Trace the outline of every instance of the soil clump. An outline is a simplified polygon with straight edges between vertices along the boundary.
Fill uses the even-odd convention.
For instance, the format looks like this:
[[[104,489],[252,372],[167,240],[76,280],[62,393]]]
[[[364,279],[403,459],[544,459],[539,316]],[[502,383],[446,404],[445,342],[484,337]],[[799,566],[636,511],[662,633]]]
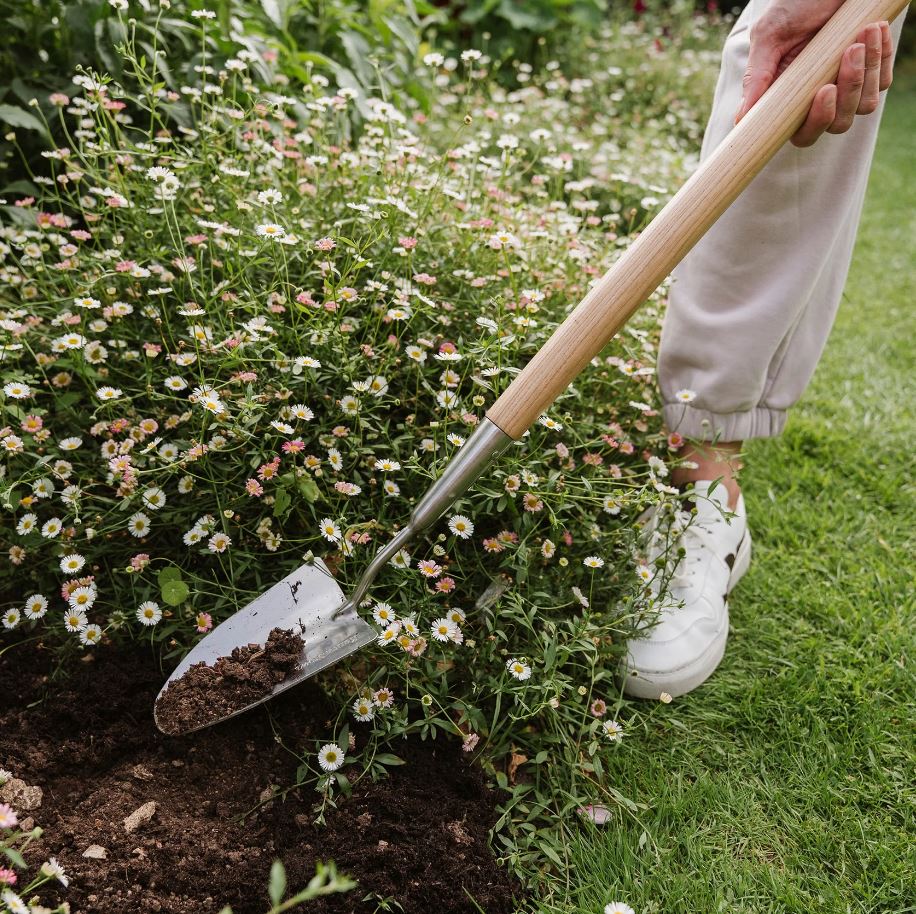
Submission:
[[[54,899],[52,886],[42,890],[45,903],[69,900],[73,914],[192,914],[216,914],[228,903],[236,914],[263,914],[269,907],[266,890],[272,860],[284,860],[291,892],[306,885],[318,860],[335,860],[340,871],[359,881],[356,890],[309,903],[308,914],[371,914],[379,909],[379,899],[392,899],[405,914],[511,914],[519,888],[495,859],[486,837],[496,818],[495,797],[478,771],[467,763],[456,740],[408,741],[391,749],[407,762],[382,781],[357,780],[358,769],[342,769],[354,780],[352,797],[325,809],[327,826],[314,825],[319,795],[309,790],[278,792],[295,782],[299,751],[313,758],[318,745],[334,738],[337,710],[314,683],[306,682],[248,713],[187,736],[165,737],[153,724],[152,705],[165,675],[148,650],[120,651],[97,647],[63,677],[54,672],[48,653],[28,643],[0,656],[0,765],[43,791],[42,805],[31,813],[45,835],[25,853],[32,868],[55,855],[70,875],[70,886]],[[358,746],[366,730],[355,730]]]
[[[220,657],[212,666],[202,662],[191,666],[184,675],[169,686],[156,703],[156,721],[163,732],[174,735],[187,732],[228,716],[261,700],[298,668],[304,645],[302,638],[292,631],[275,628],[270,632],[265,645],[253,644],[234,648],[229,656]]]

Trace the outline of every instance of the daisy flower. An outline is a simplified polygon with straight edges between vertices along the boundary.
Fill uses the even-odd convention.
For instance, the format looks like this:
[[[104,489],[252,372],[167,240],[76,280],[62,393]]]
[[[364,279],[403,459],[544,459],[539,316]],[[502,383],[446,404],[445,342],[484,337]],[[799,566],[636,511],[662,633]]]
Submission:
[[[50,519],[42,526],[41,531],[42,536],[46,538],[54,538],[58,536],[63,528],[62,522],[59,518],[55,517]]]
[[[436,396],[436,401],[439,406],[443,408],[457,408],[460,401],[457,395],[452,391],[448,389],[442,389]]]
[[[212,629],[213,625],[212,616],[206,612],[199,612],[195,618],[196,631],[202,634]]]
[[[65,887],[69,885],[69,880],[65,873],[64,869],[53,856],[41,866],[40,870],[43,875],[49,878],[55,878]]]
[[[417,567],[421,574],[425,577],[430,578],[434,578],[441,574],[443,569],[440,565],[433,560],[425,559],[419,561]]]
[[[137,512],[128,519],[128,529],[131,535],[137,538],[141,538],[147,535],[150,530],[150,518],[144,512]]]
[[[29,908],[16,893],[9,889],[4,889],[0,898],[8,908],[11,914],[29,914]]]
[[[381,646],[392,644],[396,641],[401,629],[400,623],[393,621],[380,633],[377,639],[377,643]]]
[[[48,607],[48,600],[42,594],[33,594],[28,597],[25,602],[24,609],[25,614],[28,619],[33,620],[39,619],[46,614]]]
[[[406,633],[413,638],[417,637],[419,634],[419,630],[414,619],[411,617],[402,620],[403,629]]]
[[[154,626],[162,619],[162,611],[159,606],[155,601],[144,601],[138,607],[136,613],[137,618],[144,626]]]
[[[341,529],[336,522],[329,518],[325,518],[321,520],[319,527],[321,533],[329,542],[340,542],[342,538],[342,534]]]
[[[161,488],[153,487],[144,491],[141,496],[145,506],[153,511],[158,510],[166,504],[166,497],[164,492]]]
[[[372,613],[374,621],[378,624],[387,625],[396,620],[396,615],[392,608],[388,603],[382,602],[378,602],[375,606]]]
[[[401,465],[398,461],[385,458],[386,459],[379,459],[375,461],[375,468],[382,471],[391,472],[401,469]]]
[[[314,417],[314,411],[304,404],[295,404],[289,408],[289,415],[293,418],[306,421],[311,421]]]
[[[17,381],[11,381],[4,385],[3,390],[6,395],[14,399],[25,399],[31,395],[31,388],[25,383]]]
[[[463,515],[454,515],[449,519],[448,524],[449,528],[453,534],[463,539],[469,539],[474,531],[474,525],[469,518]]]
[[[109,386],[102,386],[96,390],[96,396],[103,401],[108,401],[117,399],[121,397],[123,392],[121,389]]]
[[[372,701],[366,698],[357,698],[352,706],[352,712],[356,720],[360,722],[367,722],[372,720],[375,715],[375,710]]]
[[[347,415],[357,415],[359,408],[359,402],[356,397],[350,395],[346,395],[339,400],[340,409]]]
[[[285,229],[280,225],[272,223],[263,223],[256,226],[256,232],[258,236],[276,240],[282,239],[286,234]]]
[[[190,546],[195,545],[201,541],[207,532],[196,525],[195,527],[194,527],[183,535],[183,541],[185,545]]]
[[[223,553],[231,544],[231,538],[224,533],[218,532],[211,537],[208,542],[208,549],[214,553]]]
[[[396,567],[405,569],[410,567],[411,557],[407,550],[401,548],[391,559],[389,563]]]
[[[387,380],[381,376],[376,376],[369,379],[368,386],[369,391],[376,397],[382,397],[387,391],[389,386]]]
[[[516,679],[522,681],[530,679],[532,671],[530,665],[520,659],[514,658],[508,661],[506,666],[511,675]]]
[[[43,499],[51,497],[54,491],[54,489],[52,481],[46,478],[41,478],[34,481],[32,485],[32,490],[33,494],[36,498]]]
[[[5,829],[13,829],[18,823],[18,818],[15,812],[9,804],[4,803],[0,803],[0,828]]]
[[[603,721],[602,728],[606,736],[610,741],[615,742],[622,740],[623,736],[623,727],[618,721],[614,720]]]
[[[392,707],[394,700],[394,691],[386,687],[384,687],[372,693],[373,701],[376,707],[386,709]]]
[[[636,572],[637,576],[643,581],[648,583],[653,578],[652,572],[648,566],[644,564],[638,566]]]
[[[431,629],[432,636],[436,641],[444,642],[452,640],[457,636],[460,631],[456,623],[447,618],[443,617],[435,620],[432,624]]]
[[[174,177],[174,173],[168,168],[161,166],[154,166],[147,169],[146,174],[147,178],[155,182],[160,182],[168,178]]]
[[[30,512],[23,515],[19,520],[17,524],[16,530],[19,535],[26,535],[36,529],[38,517],[33,513]]]
[[[76,553],[63,556],[60,560],[60,567],[63,572],[67,574],[74,574],[81,570],[85,564],[85,558]]]
[[[696,392],[686,388],[678,390],[675,394],[675,399],[685,404],[692,402],[697,396]]]
[[[552,431],[562,431],[563,425],[555,420],[545,415],[539,416],[538,422],[543,426]]]
[[[68,451],[72,451],[78,449],[83,443],[79,437],[68,437],[61,440],[58,445],[61,450]]]
[[[78,307],[86,309],[95,309],[100,307],[100,301],[90,296],[86,295],[87,296],[81,296],[74,299],[74,304]]]
[[[181,376],[169,376],[164,379],[164,386],[169,390],[175,392],[179,392],[187,388],[188,384]]]
[[[258,202],[265,205],[276,204],[282,202],[283,198],[282,192],[273,188],[269,188],[258,192],[257,197]]]
[[[80,642],[85,646],[92,646],[100,643],[102,635],[102,629],[97,624],[88,624],[80,633]]]
[[[583,559],[583,564],[587,567],[594,569],[603,567],[605,563],[603,559],[597,556],[588,556]]]
[[[10,608],[3,613],[1,618],[3,627],[9,630],[13,629],[19,624],[21,617],[20,609],[15,608]]]
[[[552,558],[556,551],[556,545],[551,539],[545,539],[541,546],[541,553],[544,558]]]
[[[344,751],[336,744],[325,744],[318,752],[318,762],[323,771],[332,772],[337,770],[344,764],[345,756]]]
[[[68,632],[81,632],[88,624],[88,620],[85,614],[81,610],[70,609],[64,615],[64,623],[65,627]]]

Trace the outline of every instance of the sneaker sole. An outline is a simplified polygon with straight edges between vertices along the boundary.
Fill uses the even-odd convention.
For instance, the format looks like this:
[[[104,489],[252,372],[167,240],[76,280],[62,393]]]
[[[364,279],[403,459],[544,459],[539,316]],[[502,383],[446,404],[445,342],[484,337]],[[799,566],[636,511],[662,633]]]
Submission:
[[[628,697],[658,700],[662,692],[677,697],[692,691],[708,679],[720,664],[726,647],[729,625],[729,610],[727,597],[749,568],[752,549],[749,529],[737,548],[729,577],[723,625],[704,653],[682,667],[660,674],[635,675],[625,670],[621,674],[623,690]]]

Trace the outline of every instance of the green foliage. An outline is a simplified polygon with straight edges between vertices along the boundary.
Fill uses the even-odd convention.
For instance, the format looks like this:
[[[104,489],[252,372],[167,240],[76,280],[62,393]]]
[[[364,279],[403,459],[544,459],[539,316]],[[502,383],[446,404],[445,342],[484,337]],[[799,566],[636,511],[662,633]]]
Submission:
[[[268,892],[271,906],[264,914],[282,914],[295,908],[302,904],[333,894],[345,893],[355,888],[357,883],[347,876],[339,875],[333,862],[325,863],[319,862],[316,867],[316,873],[306,887],[288,898],[284,899],[287,887],[287,879],[284,864],[279,860],[275,860],[271,869],[268,886]],[[226,906],[219,914],[233,914],[231,907]]]

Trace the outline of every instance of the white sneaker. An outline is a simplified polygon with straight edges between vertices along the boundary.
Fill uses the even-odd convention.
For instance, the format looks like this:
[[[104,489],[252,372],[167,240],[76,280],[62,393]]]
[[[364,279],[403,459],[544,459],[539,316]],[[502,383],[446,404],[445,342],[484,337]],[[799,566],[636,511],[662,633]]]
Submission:
[[[651,620],[638,626],[636,635],[628,642],[628,655],[620,670],[624,692],[632,697],[658,699],[664,692],[674,697],[690,692],[706,680],[719,665],[725,650],[729,624],[727,596],[750,565],[751,541],[747,526],[744,499],[740,496],[734,513],[728,510],[728,492],[721,483],[709,494],[710,481],[694,483],[696,515],[690,524],[690,512],[654,508],[645,513],[645,549],[649,568],[656,572],[649,589],[656,595],[664,589],[654,626]],[[684,557],[678,557],[679,547],[684,548]]]

